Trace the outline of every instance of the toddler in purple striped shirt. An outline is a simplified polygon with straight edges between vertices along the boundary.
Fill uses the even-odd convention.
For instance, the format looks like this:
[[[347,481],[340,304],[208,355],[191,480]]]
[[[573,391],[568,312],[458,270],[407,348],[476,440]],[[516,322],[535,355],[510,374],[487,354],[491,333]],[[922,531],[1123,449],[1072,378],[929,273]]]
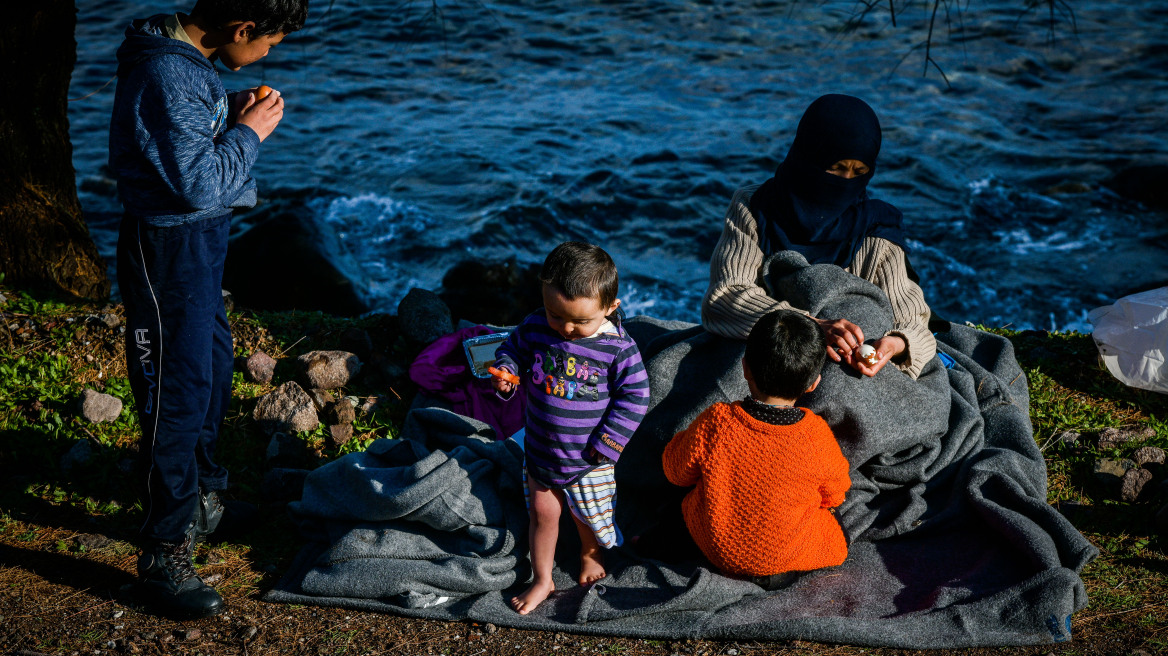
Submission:
[[[570,241],[557,246],[547,258],[540,273],[544,307],[528,316],[498,349],[495,368],[503,374],[492,382],[502,398],[511,398],[520,386],[527,395],[524,444],[527,494],[530,520],[529,541],[533,580],[527,590],[510,601],[519,614],[527,614],[545,600],[555,588],[552,577],[560,514],[566,505],[574,519],[581,542],[579,585],[588,585],[606,576],[601,549],[619,545],[623,539],[612,515],[615,503],[615,463],[644,416],[649,398],[648,378],[636,344],[620,324],[617,268],[608,254],[597,246]]]

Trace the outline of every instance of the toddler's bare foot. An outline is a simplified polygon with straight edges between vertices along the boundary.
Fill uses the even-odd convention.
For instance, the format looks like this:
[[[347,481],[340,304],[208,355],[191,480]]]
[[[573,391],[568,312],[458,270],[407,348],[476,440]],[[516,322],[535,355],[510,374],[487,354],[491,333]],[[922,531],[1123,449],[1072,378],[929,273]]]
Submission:
[[[606,572],[603,560],[603,554],[600,548],[598,547],[593,549],[588,549],[582,550],[580,558],[580,574],[578,581],[580,585],[586,585],[606,577]]]
[[[545,582],[541,582],[537,580],[523,593],[511,599],[511,605],[519,614],[524,615],[535,609],[541,603],[554,591],[554,583],[549,580]]]

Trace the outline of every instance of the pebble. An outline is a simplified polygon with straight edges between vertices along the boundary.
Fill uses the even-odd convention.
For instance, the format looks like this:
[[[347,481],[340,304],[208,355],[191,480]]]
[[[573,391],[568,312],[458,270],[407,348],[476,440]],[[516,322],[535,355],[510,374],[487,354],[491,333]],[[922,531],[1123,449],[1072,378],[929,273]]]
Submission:
[[[488,634],[492,634],[496,633],[498,629],[493,623],[488,623],[485,625],[485,629]]]
[[[178,631],[180,639],[187,640],[196,640],[202,637],[202,633],[200,629],[196,628],[189,629]]]
[[[248,626],[243,629],[239,632],[239,638],[243,641],[248,641],[254,638],[258,633],[258,627],[254,626]]]

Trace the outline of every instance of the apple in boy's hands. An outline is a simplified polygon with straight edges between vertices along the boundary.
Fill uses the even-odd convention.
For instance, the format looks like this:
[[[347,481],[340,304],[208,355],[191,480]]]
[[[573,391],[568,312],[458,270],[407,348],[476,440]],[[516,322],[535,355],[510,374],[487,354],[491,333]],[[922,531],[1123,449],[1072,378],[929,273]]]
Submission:
[[[265,140],[274,130],[283,117],[284,102],[279,91],[264,84],[248,92],[240,92],[236,97],[237,123],[250,127],[255,131],[261,142]]]

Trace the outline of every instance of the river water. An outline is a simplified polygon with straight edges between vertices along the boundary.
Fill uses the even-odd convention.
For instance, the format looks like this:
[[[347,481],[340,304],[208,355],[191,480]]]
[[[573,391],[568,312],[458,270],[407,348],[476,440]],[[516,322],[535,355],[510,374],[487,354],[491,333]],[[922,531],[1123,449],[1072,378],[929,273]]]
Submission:
[[[374,307],[389,312],[414,285],[437,290],[445,270],[461,259],[540,261],[557,242],[574,238],[600,244],[613,255],[621,272],[623,304],[631,313],[696,321],[714,247],[733,188],[765,180],[786,151],[803,108],[823,92],[849,93],[866,99],[881,117],[885,140],[871,192],[904,210],[914,264],[931,305],[946,318],[995,326],[1090,331],[1085,312],[1132,290],[1168,281],[1168,215],[1118,197],[1100,183],[1127,166],[1168,161],[1168,2],[1072,3],[1076,15],[1025,12],[1023,0],[975,2],[938,20],[931,54],[938,66],[926,66],[923,45],[931,5],[909,3],[891,24],[886,5],[857,21],[859,3],[719,0],[553,1],[434,0],[375,2],[313,0],[308,24],[255,65],[221,75],[228,90],[266,83],[282,91],[288,107],[254,169],[262,201],[311,192],[317,219],[330,225],[359,264]],[[79,192],[100,250],[112,256],[118,203],[105,166],[113,91],[114,53],[131,18],[188,9],[191,3],[78,0],[78,58],[71,86],[70,121]]]

